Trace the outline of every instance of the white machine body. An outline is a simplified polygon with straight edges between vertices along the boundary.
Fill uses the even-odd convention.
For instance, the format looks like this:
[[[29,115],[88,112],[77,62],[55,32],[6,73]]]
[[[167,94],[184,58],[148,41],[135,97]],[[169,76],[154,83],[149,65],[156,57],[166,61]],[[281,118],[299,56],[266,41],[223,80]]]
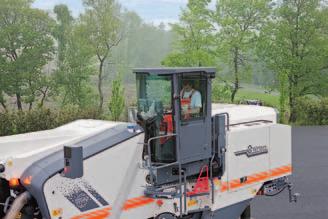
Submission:
[[[20,179],[21,184],[26,187],[30,187],[33,192],[33,184],[38,183],[33,175],[26,175],[27,169],[34,165],[44,174],[49,173],[43,185],[43,194],[38,194],[44,197],[45,204],[40,207],[43,218],[82,219],[118,218],[125,219],[143,219],[154,218],[163,213],[180,216],[180,208],[185,213],[198,211],[206,209],[211,212],[223,210],[228,207],[254,198],[265,183],[292,174],[291,149],[291,128],[286,125],[277,124],[277,113],[273,108],[256,106],[240,105],[212,104],[212,115],[224,112],[230,114],[230,127],[226,134],[226,148],[225,171],[222,177],[213,179],[214,187],[210,194],[193,197],[187,197],[187,206],[181,206],[178,198],[166,199],[146,197],[144,193],[147,182],[146,178],[150,171],[145,168],[145,160],[142,159],[144,133],[139,130],[134,130],[135,135],[124,140],[107,149],[94,153],[83,161],[83,177],[72,179],[63,176],[62,171],[53,174],[48,171],[46,166],[40,166],[41,158],[46,162],[46,158],[57,151],[62,151],[64,146],[73,145],[77,143],[113,130],[119,125],[128,127],[128,124],[112,122],[88,120],[80,120],[52,130],[0,138],[0,160],[6,169],[0,176],[8,181],[14,178]],[[196,180],[190,180],[183,189],[189,192],[195,186]]]

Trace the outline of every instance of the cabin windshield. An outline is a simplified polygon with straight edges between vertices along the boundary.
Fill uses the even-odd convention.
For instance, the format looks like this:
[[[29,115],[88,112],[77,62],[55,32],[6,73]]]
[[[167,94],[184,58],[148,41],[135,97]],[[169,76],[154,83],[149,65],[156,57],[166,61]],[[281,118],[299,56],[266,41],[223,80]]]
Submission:
[[[172,89],[171,76],[163,76],[143,74],[139,74],[137,77],[138,104],[138,110],[145,119],[150,118],[156,116],[160,116],[164,113],[172,111]]]
[[[145,143],[147,143],[149,139],[155,137],[155,139],[150,142],[151,153],[151,161],[157,163],[168,163],[176,161],[175,146],[175,137],[171,135],[174,133],[174,123],[172,111],[172,83],[171,76],[163,76],[144,74],[137,74],[138,108],[138,114],[145,131]],[[144,148],[144,155],[148,154],[148,148]]]

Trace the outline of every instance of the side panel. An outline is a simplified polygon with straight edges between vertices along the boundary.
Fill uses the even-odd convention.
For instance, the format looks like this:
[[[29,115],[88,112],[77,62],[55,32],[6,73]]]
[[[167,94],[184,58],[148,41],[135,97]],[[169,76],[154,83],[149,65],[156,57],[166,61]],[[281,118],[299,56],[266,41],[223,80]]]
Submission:
[[[270,126],[270,169],[272,170],[281,168],[282,172],[283,171],[282,167],[286,169],[286,174],[284,175],[288,175],[291,173],[292,155],[292,146],[291,131],[291,127],[287,125],[277,124]],[[275,173],[276,172],[271,173],[274,175]]]
[[[64,154],[63,150],[60,150],[47,156],[30,165],[24,172],[21,178],[25,187],[37,201],[39,207],[43,217],[46,218],[51,218],[50,214],[46,200],[44,192],[44,186],[47,181],[54,176],[59,173],[63,171],[64,167]],[[76,143],[77,145],[81,145],[83,148],[83,158],[86,159],[95,156],[104,151],[109,150],[141,134],[143,132],[129,132],[125,124],[119,124],[118,126],[112,127],[101,132],[88,138]]]
[[[232,205],[241,201],[251,199],[255,197],[257,192],[261,187],[263,183],[272,179],[279,178],[291,174],[291,131],[290,126],[273,124],[259,124],[248,127],[243,125],[234,127],[227,132],[226,170],[221,180],[219,179],[215,180],[215,200],[212,209],[220,209]],[[253,148],[260,145],[259,151],[251,150],[248,152],[253,152],[257,155],[247,156],[247,149],[250,144]],[[267,152],[264,150],[263,146],[266,146]]]
[[[142,155],[142,144],[137,144],[143,140],[143,135],[133,138],[103,152],[89,158],[83,162],[85,172],[83,177],[78,179],[68,179],[57,174],[51,178],[45,183],[44,191],[50,214],[58,209],[61,209],[62,218],[79,218],[79,215],[85,215],[85,218],[92,218],[90,212],[95,212],[98,214],[118,214],[120,217],[122,205],[126,211],[135,211],[137,218],[146,218],[150,217],[154,214],[148,207],[153,204],[153,201],[147,199],[143,196],[145,180],[145,174],[144,170],[140,168],[140,163]],[[128,207],[129,200],[136,204]],[[57,218],[52,214],[52,218]],[[144,209],[146,206],[147,210]]]
[[[228,132],[227,159],[226,158],[227,171],[228,189],[229,191],[241,189],[245,189],[250,182],[256,183],[261,181],[259,176],[258,180],[252,177],[257,174],[264,174],[268,173],[269,169],[269,152],[267,151],[262,153],[255,154],[249,153],[258,148],[264,149],[265,147],[268,151],[269,146],[269,130],[270,130],[268,125],[258,125],[258,126],[238,128],[233,128]]]

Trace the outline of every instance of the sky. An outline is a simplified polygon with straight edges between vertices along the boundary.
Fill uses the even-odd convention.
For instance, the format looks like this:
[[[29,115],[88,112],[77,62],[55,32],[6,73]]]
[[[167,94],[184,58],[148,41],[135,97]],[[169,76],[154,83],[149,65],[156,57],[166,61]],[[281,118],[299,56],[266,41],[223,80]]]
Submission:
[[[179,18],[179,14],[181,13],[181,9],[185,7],[188,0],[117,0],[123,7],[129,10],[134,11],[139,14],[140,18],[141,16],[145,22],[150,23],[157,25],[164,21],[165,24],[177,22]],[[60,4],[67,4],[73,14],[76,18],[83,10],[82,0],[37,0],[33,3],[33,7],[48,10],[52,10],[55,5]]]

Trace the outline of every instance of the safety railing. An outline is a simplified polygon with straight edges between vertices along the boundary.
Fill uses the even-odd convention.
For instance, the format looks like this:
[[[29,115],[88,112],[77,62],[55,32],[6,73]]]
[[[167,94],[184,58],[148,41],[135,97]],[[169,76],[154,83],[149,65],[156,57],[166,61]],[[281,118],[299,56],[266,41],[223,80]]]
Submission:
[[[173,137],[177,137],[178,135],[174,133],[170,134],[158,136],[157,136],[150,138],[147,142],[148,155],[147,162],[147,168],[149,169],[150,175],[150,181],[153,186],[154,180],[154,171],[160,169],[178,165],[179,169],[178,173],[179,179],[179,184],[178,182],[179,190],[179,194],[178,194],[180,201],[180,206],[179,211],[180,209],[180,215],[183,215],[182,206],[184,206],[184,212],[185,214],[187,210],[186,189],[186,175],[182,169],[181,167],[180,154],[179,148],[177,145],[176,149],[177,153],[176,161],[171,163],[164,164],[156,167],[152,165],[151,152],[151,142],[162,138]],[[182,189],[182,185],[184,185],[184,189]]]
[[[168,167],[179,164],[179,162],[177,161],[175,162],[162,165],[155,168],[153,168],[151,156],[151,142],[155,140],[162,139],[160,138],[174,137],[178,135],[174,134],[170,134],[158,136],[153,137],[148,139],[147,144],[148,155],[147,162],[147,166],[150,172],[150,178],[151,182],[154,182],[154,174],[153,169],[159,169],[163,168]]]

